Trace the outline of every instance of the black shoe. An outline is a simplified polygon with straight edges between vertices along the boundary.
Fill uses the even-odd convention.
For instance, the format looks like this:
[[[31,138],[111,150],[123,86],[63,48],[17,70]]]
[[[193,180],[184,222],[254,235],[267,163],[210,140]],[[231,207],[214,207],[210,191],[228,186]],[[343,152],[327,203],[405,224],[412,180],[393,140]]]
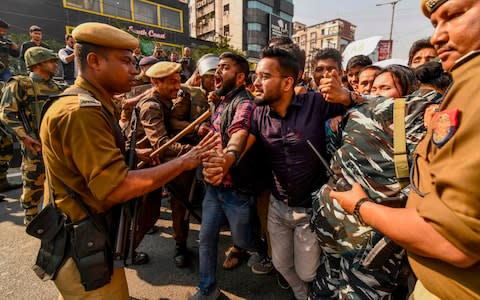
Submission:
[[[6,195],[2,194],[0,194],[0,201],[4,201],[4,200],[6,197]]]
[[[157,233],[159,230],[159,228],[155,226],[151,227],[146,233],[146,234],[151,235]]]
[[[22,183],[16,183],[12,184],[5,180],[1,180],[3,181],[0,181],[0,192],[3,192],[15,189],[22,187]]]
[[[134,252],[133,264],[136,265],[140,265],[147,264],[149,261],[149,257],[147,253],[141,252]]]
[[[290,287],[289,283],[286,280],[278,271],[277,273],[277,282],[278,286],[282,288],[283,289],[289,289]]]
[[[179,268],[183,268],[187,266],[188,264],[188,252],[186,246],[181,246],[177,245],[175,250],[174,261],[175,265]]]

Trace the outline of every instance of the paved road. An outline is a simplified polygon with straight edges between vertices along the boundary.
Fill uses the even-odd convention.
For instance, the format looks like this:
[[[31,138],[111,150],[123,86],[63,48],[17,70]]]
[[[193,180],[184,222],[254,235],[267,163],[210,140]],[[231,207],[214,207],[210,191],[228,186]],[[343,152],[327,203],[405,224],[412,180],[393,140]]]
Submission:
[[[162,206],[161,216],[156,225],[160,231],[153,235],[147,235],[138,250],[148,252],[152,261],[146,265],[128,268],[126,272],[131,296],[140,299],[186,299],[189,294],[195,292],[195,287],[198,282],[198,242],[199,224],[192,224],[189,239],[189,248],[192,254],[192,267],[185,269],[179,269],[174,266],[172,258],[174,245],[169,210]],[[52,281],[42,282],[34,273],[31,268],[35,260],[36,252],[39,246],[39,241],[27,235],[23,223],[23,212],[20,208],[19,201],[20,189],[6,193],[8,197],[5,201],[0,202],[0,294],[3,299],[57,299],[57,293]],[[292,298],[291,292],[279,288],[276,283],[276,275],[254,275],[245,264],[234,270],[228,271],[223,270],[221,266],[224,257],[219,257],[218,266],[218,280],[220,287],[224,293],[224,299],[271,299],[279,300]],[[230,240],[229,232],[222,232],[219,254],[224,252]]]

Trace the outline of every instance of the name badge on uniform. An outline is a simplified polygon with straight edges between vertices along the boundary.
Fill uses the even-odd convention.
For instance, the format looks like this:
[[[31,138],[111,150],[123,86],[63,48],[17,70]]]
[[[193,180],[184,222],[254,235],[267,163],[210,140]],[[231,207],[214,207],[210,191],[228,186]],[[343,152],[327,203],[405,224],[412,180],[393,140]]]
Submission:
[[[432,121],[432,129],[433,133],[432,138],[433,143],[439,148],[443,146],[447,142],[449,141],[456,131],[458,124],[458,118],[459,110],[455,108],[456,109],[451,109],[438,112],[434,114]]]

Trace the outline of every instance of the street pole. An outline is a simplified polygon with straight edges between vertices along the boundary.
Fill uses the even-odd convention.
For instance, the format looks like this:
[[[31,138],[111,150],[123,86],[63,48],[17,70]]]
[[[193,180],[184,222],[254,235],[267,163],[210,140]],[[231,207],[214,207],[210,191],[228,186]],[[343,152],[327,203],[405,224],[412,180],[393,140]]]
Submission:
[[[393,30],[394,18],[395,12],[395,8],[398,2],[402,1],[400,0],[395,0],[395,1],[384,3],[376,4],[376,6],[392,5],[392,11],[391,22],[389,38],[390,43],[389,46],[389,58],[393,57],[392,56],[392,50],[393,42],[392,38]]]

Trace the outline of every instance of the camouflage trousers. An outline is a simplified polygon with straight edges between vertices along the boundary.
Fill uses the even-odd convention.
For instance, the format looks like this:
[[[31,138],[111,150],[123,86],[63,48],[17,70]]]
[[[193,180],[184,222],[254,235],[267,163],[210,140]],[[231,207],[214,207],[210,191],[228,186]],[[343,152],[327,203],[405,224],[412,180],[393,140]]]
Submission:
[[[25,215],[28,216],[36,215],[38,212],[38,206],[43,195],[45,178],[45,172],[43,160],[41,155],[36,155],[26,150],[22,145],[22,162],[21,166],[23,187],[22,194],[20,200],[22,207],[25,211]]]
[[[311,224],[317,235],[322,251],[320,265],[317,271],[317,276],[313,283],[309,293],[309,299],[350,299],[354,300],[373,299],[390,299],[398,285],[399,275],[406,262],[406,251],[395,244],[370,227],[361,225],[355,216],[347,213],[343,210],[336,200],[329,198],[330,186],[324,185],[313,197],[313,210]],[[375,252],[384,245],[388,245],[385,251]]]
[[[7,135],[2,132],[0,132],[0,181],[5,180],[6,180],[7,172],[9,167],[9,163],[10,161],[13,157],[13,140],[11,136]]]

